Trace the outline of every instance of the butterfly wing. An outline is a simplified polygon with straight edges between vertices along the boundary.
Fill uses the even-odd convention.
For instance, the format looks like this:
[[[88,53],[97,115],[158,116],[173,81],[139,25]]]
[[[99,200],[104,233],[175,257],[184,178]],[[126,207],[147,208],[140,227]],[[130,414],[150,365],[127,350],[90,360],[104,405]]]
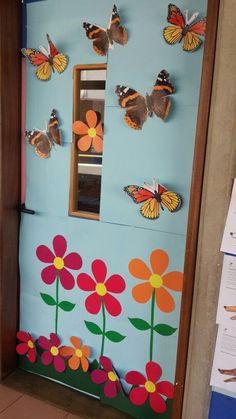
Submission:
[[[117,10],[117,8],[114,4],[113,8],[112,13],[108,30],[109,38],[112,40],[110,41],[114,41],[119,44],[124,45],[127,43],[127,33],[125,29],[120,24],[120,17]]]
[[[160,205],[156,198],[150,198],[144,203],[140,209],[140,212],[143,217],[150,219],[155,219],[159,218],[160,214]]]
[[[47,34],[48,46],[49,51],[51,60],[52,60],[52,64],[53,69],[60,73],[64,72],[68,64],[68,60],[67,56],[61,53],[59,53],[56,47],[52,41],[51,40],[50,36]]]
[[[175,212],[180,208],[182,201],[181,202],[181,197],[176,193],[165,189],[165,191],[164,192],[160,192],[161,200],[161,204],[162,204],[171,212]]]
[[[35,147],[35,152],[39,157],[44,159],[45,158],[49,158],[52,145],[50,140],[46,134],[42,132],[37,130],[32,130],[34,131],[26,131],[25,133],[26,137],[31,145]]]
[[[91,40],[93,40],[93,48],[96,54],[103,56],[106,56],[109,46],[109,39],[106,30],[96,25],[87,23],[88,22],[83,22],[83,26],[86,32],[86,36]]]
[[[142,127],[147,118],[148,112],[146,103],[145,98],[136,91],[128,87],[117,85],[115,91],[118,96],[119,100],[119,104],[121,107],[126,109],[124,120],[128,126],[134,129],[142,129]]]
[[[184,38],[183,46],[183,50],[188,52],[192,52],[199,48],[201,46],[202,42],[201,38],[198,36],[205,36],[206,26],[206,17],[190,26]]]
[[[154,193],[148,190],[143,187],[139,187],[138,185],[129,185],[125,187],[124,186],[124,191],[128,193],[128,195],[132,198],[135,203],[140,203],[144,202],[140,209],[140,212],[143,217],[150,219],[155,219],[159,217],[160,213],[160,206],[158,202],[155,197]]]
[[[58,127],[59,124],[58,119],[56,115],[56,111],[54,108],[51,113],[51,114],[48,126],[48,130],[49,134],[52,139],[53,142],[59,145],[63,144],[62,143],[61,134],[61,132]]]
[[[173,4],[169,4],[168,9],[168,14],[167,19],[168,23],[170,23],[175,26],[168,26],[164,28],[163,33],[164,38],[168,44],[174,44],[181,41],[183,36],[183,30],[186,25],[184,16],[179,8]]]
[[[162,118],[160,119],[164,120],[168,117],[171,105],[171,100],[169,96],[170,95],[174,92],[174,87],[170,81],[169,77],[169,73],[165,70],[162,70],[158,75],[157,79],[150,96],[151,98],[152,110],[156,115],[156,116]]]
[[[170,3],[168,6],[168,9],[167,22],[179,27],[183,29],[186,25],[185,19],[183,14],[179,8],[175,5]]]

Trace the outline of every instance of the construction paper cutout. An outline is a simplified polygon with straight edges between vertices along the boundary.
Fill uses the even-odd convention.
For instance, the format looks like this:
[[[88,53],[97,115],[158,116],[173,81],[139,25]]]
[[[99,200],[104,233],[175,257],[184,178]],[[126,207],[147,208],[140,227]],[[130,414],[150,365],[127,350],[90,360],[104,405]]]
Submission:
[[[41,356],[41,362],[45,365],[47,366],[53,364],[54,367],[57,372],[61,373],[65,371],[66,367],[65,361],[64,360],[60,353],[62,347],[60,347],[60,340],[58,336],[54,333],[50,333],[50,339],[46,338],[47,337],[41,336],[39,337],[38,342],[39,345],[44,351]]]
[[[77,253],[73,252],[65,255],[67,248],[67,241],[62,235],[58,235],[53,238],[53,252],[45,245],[41,245],[37,247],[36,252],[37,258],[42,262],[48,264],[41,272],[42,279],[45,284],[50,285],[56,282],[56,299],[50,295],[41,293],[41,297],[46,304],[51,306],[55,306],[55,332],[57,335],[58,329],[58,316],[59,308],[64,311],[72,311],[76,305],[67,301],[59,301],[59,283],[66,290],[70,290],[74,288],[75,280],[69,270],[77,270],[81,268],[82,264],[82,257]]]
[[[37,129],[30,131],[25,131],[25,135],[29,142],[35,149],[35,153],[41,158],[49,158],[50,154],[52,148],[55,144],[60,145],[62,144],[61,136],[61,132],[58,127],[59,123],[56,114],[57,112],[54,108],[51,113],[50,119],[46,130],[45,131]]]
[[[63,357],[69,357],[68,364],[69,368],[73,370],[78,370],[80,366],[84,372],[87,372],[89,368],[89,363],[88,359],[90,355],[90,348],[86,345],[81,345],[81,340],[78,338],[74,336],[73,335],[70,339],[71,343],[72,343],[73,347],[65,346],[61,348],[60,353]]]
[[[107,273],[107,267],[104,261],[97,259],[92,262],[91,269],[95,279],[86,273],[80,273],[77,278],[77,283],[79,288],[84,291],[91,292],[91,294],[85,299],[85,307],[90,314],[97,315],[102,310],[102,328],[95,323],[86,321],[84,322],[88,330],[93,334],[102,336],[100,356],[103,356],[104,352],[105,338],[115,343],[121,342],[126,337],[114,330],[106,331],[106,310],[111,316],[115,317],[119,316],[122,310],[121,304],[112,294],[122,293],[125,289],[126,286],[125,281],[121,275],[115,274],[112,275],[106,279]]]
[[[52,71],[55,72],[55,70],[59,73],[64,72],[68,64],[68,57],[61,53],[59,53],[55,46],[52,42],[48,34],[47,33],[48,49],[40,45],[39,50],[37,50],[30,48],[25,48],[21,49],[22,54],[29,59],[30,63],[34,66],[38,66],[36,71],[36,75],[39,80],[46,81],[50,79]]]
[[[153,113],[164,121],[168,116],[170,111],[171,103],[170,95],[174,93],[174,87],[169,79],[169,73],[164,69],[158,74],[156,82],[150,95],[146,94],[146,98],[135,90],[129,87],[118,85],[117,84],[115,92],[118,96],[119,100],[119,105],[127,110],[126,111],[124,119],[126,124],[130,127],[137,130],[141,129],[148,116],[152,117]]]
[[[86,120],[87,124],[82,121],[75,121],[72,126],[72,131],[76,134],[83,136],[77,141],[77,147],[79,150],[84,152],[89,150],[92,146],[97,153],[102,153],[103,147],[103,141],[102,139],[103,135],[103,131],[101,119],[101,114],[92,110],[86,111]]]
[[[86,32],[87,37],[91,40],[93,40],[93,48],[96,54],[103,56],[106,56],[108,52],[108,49],[114,49],[114,42],[124,46],[127,42],[127,33],[125,29],[120,25],[120,17],[117,10],[117,8],[114,4],[109,24],[107,29],[101,27],[95,24],[90,24],[86,22],[83,23],[83,26]]]
[[[173,384],[168,381],[159,381],[162,374],[162,370],[159,364],[151,361],[146,364],[146,377],[138,371],[131,371],[126,374],[125,379],[127,383],[134,386],[130,391],[129,395],[130,401],[134,404],[139,406],[144,404],[148,398],[151,408],[157,413],[163,413],[167,410],[166,400],[162,397],[164,396],[169,399],[172,399],[174,395],[174,388]]]
[[[159,218],[160,214],[160,209],[164,210],[164,207],[168,209],[171,212],[175,212],[179,210],[181,206],[182,201],[180,195],[172,191],[169,191],[164,185],[159,184],[154,178],[152,186],[145,183],[143,187],[136,185],[129,185],[124,187],[124,191],[132,198],[134,202],[138,204],[143,203],[140,209],[140,212],[143,217],[153,220]]]
[[[109,398],[113,398],[117,396],[118,392],[120,392],[124,397],[124,392],[118,376],[117,373],[114,368],[111,361],[108,357],[102,356],[100,356],[99,361],[100,364],[103,369],[97,369],[93,371],[92,370],[91,377],[92,381],[97,384],[104,384],[104,388],[103,389],[105,396]]]
[[[22,342],[20,343],[16,346],[16,352],[20,355],[26,355],[30,363],[35,363],[37,357],[36,350],[35,342],[31,335],[27,332],[23,331],[18,331],[17,334],[17,339]]]
[[[168,4],[168,12],[167,21],[173,25],[165,27],[163,31],[163,35],[165,40],[168,44],[172,45],[178,42],[179,43],[183,40],[182,47],[184,51],[189,52],[194,52],[201,46],[202,42],[201,38],[198,36],[205,36],[206,26],[206,17],[201,20],[196,20],[199,14],[198,12],[195,13],[189,18],[187,9],[183,14],[178,7],[173,4]]]

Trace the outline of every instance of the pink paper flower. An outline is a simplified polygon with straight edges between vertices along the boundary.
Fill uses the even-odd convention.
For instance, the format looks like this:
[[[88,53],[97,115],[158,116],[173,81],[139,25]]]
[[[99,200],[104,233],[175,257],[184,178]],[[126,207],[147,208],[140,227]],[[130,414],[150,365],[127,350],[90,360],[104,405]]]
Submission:
[[[85,304],[87,311],[92,314],[96,314],[100,311],[102,302],[103,301],[106,309],[109,314],[113,316],[118,316],[121,312],[122,308],[121,305],[117,299],[110,294],[113,293],[122,293],[125,289],[125,282],[122,276],[115,274],[106,279],[107,273],[107,268],[105,263],[101,260],[94,260],[91,266],[92,270],[95,280],[89,275],[85,273],[79,274],[77,278],[77,283],[79,288],[84,291],[92,291],[93,293],[89,295],[86,299]]]
[[[63,347],[59,347],[60,343],[60,339],[59,338],[55,333],[51,333],[50,336],[50,340],[43,336],[40,336],[38,340],[38,344],[46,351],[42,353],[41,358],[42,363],[47,366],[52,364],[53,363],[55,370],[61,373],[66,369],[66,365],[64,360],[60,355],[60,349]]]
[[[70,290],[74,287],[75,283],[74,277],[67,269],[77,270],[81,268],[82,264],[82,259],[79,254],[74,252],[64,256],[66,252],[67,248],[67,242],[65,238],[60,235],[56,235],[53,240],[53,246],[54,254],[47,246],[43,245],[38,246],[36,250],[36,254],[39,260],[44,263],[51,264],[43,269],[41,273],[42,280],[47,284],[52,284],[55,280],[59,273],[60,278],[60,282],[64,289]]]
[[[100,365],[104,368],[102,369],[97,369],[91,372],[91,378],[94,383],[99,384],[105,383],[103,391],[104,391],[105,396],[109,398],[113,398],[117,396],[118,391],[120,391],[124,396],[124,393],[119,379],[114,369],[111,361],[108,357],[102,356],[99,359]]]
[[[164,396],[169,399],[173,398],[174,392],[174,388],[172,383],[165,381],[157,382],[160,378],[162,374],[162,370],[159,364],[151,361],[146,364],[146,372],[147,378],[138,371],[131,371],[127,373],[125,379],[127,383],[136,386],[135,388],[132,388],[129,394],[130,401],[135,405],[143,405],[149,397],[149,402],[152,409],[157,413],[164,413],[167,408],[165,400],[162,396]]]
[[[18,340],[22,341],[22,343],[19,343],[16,347],[16,352],[20,355],[27,355],[29,362],[34,363],[36,360],[36,349],[34,340],[30,334],[24,331],[19,331],[18,330],[17,335]]]

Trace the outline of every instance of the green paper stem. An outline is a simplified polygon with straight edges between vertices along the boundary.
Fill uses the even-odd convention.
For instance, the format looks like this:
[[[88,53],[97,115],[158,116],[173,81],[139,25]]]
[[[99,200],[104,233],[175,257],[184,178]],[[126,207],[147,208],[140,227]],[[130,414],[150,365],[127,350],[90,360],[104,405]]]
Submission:
[[[105,308],[103,298],[102,301],[102,316],[103,320],[102,331],[102,338],[101,351],[100,356],[103,356],[104,351],[105,339],[106,325]]]
[[[154,320],[155,302],[155,288],[152,293],[151,308],[151,319],[150,326],[151,324],[150,335],[150,361],[152,361],[153,357],[153,346],[154,328]]]
[[[55,334],[57,334],[58,330],[58,318],[59,302],[59,280],[60,276],[58,271],[57,273],[56,284],[56,306],[55,323]]]

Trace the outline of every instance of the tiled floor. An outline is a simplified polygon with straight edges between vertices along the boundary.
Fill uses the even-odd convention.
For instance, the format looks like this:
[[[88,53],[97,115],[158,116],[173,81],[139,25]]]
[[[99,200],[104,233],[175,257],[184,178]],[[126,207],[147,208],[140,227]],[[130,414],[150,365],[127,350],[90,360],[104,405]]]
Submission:
[[[103,405],[97,400],[73,390],[35,375],[19,370],[17,370],[0,384],[0,419],[84,419],[130,419],[130,416],[116,410],[108,406]]]

